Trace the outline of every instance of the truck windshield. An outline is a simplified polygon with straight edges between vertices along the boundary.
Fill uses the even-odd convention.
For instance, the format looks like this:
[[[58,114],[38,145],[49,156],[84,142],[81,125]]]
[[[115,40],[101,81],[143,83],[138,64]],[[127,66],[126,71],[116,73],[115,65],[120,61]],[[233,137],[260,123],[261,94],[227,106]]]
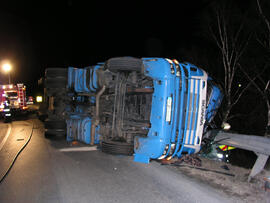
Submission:
[[[7,92],[8,97],[17,97],[18,96],[17,92]]]

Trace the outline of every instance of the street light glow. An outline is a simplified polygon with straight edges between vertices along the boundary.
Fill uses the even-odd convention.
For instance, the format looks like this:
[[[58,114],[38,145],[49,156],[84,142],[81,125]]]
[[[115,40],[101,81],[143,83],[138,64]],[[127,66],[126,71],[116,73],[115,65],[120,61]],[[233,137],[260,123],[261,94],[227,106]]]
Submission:
[[[10,72],[12,68],[11,65],[12,64],[6,63],[5,64],[4,63],[2,67],[4,72]]]
[[[11,83],[11,79],[10,75],[12,68],[12,66],[10,62],[6,60],[4,61],[2,61],[1,65],[3,66],[1,67],[3,72],[7,74],[8,74],[8,80],[10,85]]]

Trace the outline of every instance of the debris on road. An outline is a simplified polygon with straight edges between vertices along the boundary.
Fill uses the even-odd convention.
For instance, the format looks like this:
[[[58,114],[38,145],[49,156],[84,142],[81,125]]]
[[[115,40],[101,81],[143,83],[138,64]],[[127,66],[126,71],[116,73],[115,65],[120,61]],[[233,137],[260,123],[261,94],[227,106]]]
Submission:
[[[79,144],[79,142],[77,141],[72,141],[71,144],[71,146],[78,146]]]
[[[210,168],[202,168],[202,162],[200,158],[196,155],[192,154],[193,155],[185,155],[181,157],[178,159],[176,159],[168,161],[163,161],[162,165],[168,165],[170,164],[179,167],[187,167],[203,171],[208,171],[220,174],[231,176],[236,176],[233,174],[229,173],[218,170],[214,170]],[[230,169],[226,166],[228,168],[226,168],[223,166],[220,167],[226,170]]]
[[[225,170],[229,170],[228,171],[230,170],[228,166],[226,165],[222,165],[221,168]]]
[[[198,167],[201,167],[202,166],[201,161],[201,159],[194,155],[185,155],[181,157],[173,164],[178,165],[183,163],[187,163],[186,164]]]
[[[169,160],[167,159],[162,159],[161,162],[162,165],[171,165],[169,164],[179,165],[184,164],[184,163],[189,165],[194,166],[200,167],[201,165],[201,161],[199,157],[198,159],[198,156],[194,154],[190,155],[183,155],[182,157],[178,158],[174,158]]]

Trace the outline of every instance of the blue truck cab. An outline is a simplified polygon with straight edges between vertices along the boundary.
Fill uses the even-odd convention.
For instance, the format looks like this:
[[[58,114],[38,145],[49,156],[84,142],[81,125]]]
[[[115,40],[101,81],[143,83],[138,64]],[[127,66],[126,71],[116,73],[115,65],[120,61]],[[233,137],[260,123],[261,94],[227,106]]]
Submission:
[[[221,102],[223,96],[220,89],[208,75],[205,71],[189,63],[180,63],[176,60],[161,58],[145,58],[119,57],[110,59],[105,62],[84,68],[77,68],[69,67],[66,72],[67,81],[60,99],[56,90],[49,85],[45,88],[47,92],[54,92],[49,94],[54,97],[53,101],[61,102],[64,110],[58,115],[51,116],[50,125],[55,117],[65,122],[67,141],[78,140],[87,144],[99,144],[103,152],[115,154],[126,154],[133,155],[136,162],[149,163],[151,159],[170,159],[176,156],[179,157],[183,154],[189,154],[196,153],[200,150],[202,138],[205,129],[205,123],[211,122]],[[46,80],[52,81],[54,79],[50,78]]]
[[[152,126],[148,134],[147,138],[142,138],[138,137],[135,140],[135,149],[134,160],[141,162],[148,163],[150,159],[158,159],[171,158],[175,156],[181,156],[182,153],[195,153],[199,151],[202,137],[205,120],[206,100],[207,80],[208,76],[206,72],[189,63],[180,63],[176,60],[164,59],[143,59],[146,70],[145,74],[150,76],[154,81],[154,90],[152,102],[151,117],[151,122]]]

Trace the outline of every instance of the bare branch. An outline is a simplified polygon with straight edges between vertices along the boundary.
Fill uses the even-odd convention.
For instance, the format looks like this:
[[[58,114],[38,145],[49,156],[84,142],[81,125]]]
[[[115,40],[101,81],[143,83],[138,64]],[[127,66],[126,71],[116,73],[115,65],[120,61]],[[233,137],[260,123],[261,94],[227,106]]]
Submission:
[[[258,78],[261,83],[264,87],[267,85],[266,81],[264,81],[264,80],[260,75]],[[267,66],[266,64],[265,67],[263,70],[265,70]]]
[[[265,47],[266,46],[264,42],[257,36],[256,35],[256,39],[262,47]]]
[[[238,95],[238,96],[232,104],[233,107],[239,100],[243,94],[251,85],[251,84],[256,85],[256,87],[260,92],[260,94],[261,92],[263,96],[264,95],[260,88],[259,87],[255,82],[255,80],[260,76],[258,75],[262,74],[262,72],[258,74],[253,78],[250,78],[250,77],[247,73],[241,66],[239,63],[238,65],[242,71],[246,76],[249,80],[249,82],[246,86],[246,87],[242,89],[242,90]]]
[[[257,0],[257,4],[259,12],[262,17],[264,21],[267,26],[268,30],[269,33],[270,31],[270,23],[268,19],[266,17],[263,12],[260,4],[260,0]]]
[[[260,0],[257,0],[257,5],[259,12],[259,13],[261,16],[263,20],[267,27],[268,33],[268,44],[266,41],[267,45],[267,48],[270,48],[270,23],[269,21],[264,14],[261,7]]]
[[[264,91],[265,93],[268,89],[269,91],[268,87],[269,88],[270,81],[269,79],[265,87]]]
[[[219,49],[222,49],[222,47],[218,39],[213,30],[211,26],[209,26],[209,29],[210,33],[214,40],[216,42]]]
[[[242,21],[237,28],[235,24],[231,25],[225,10],[219,9],[215,9],[216,22],[210,26],[210,32],[217,45],[221,52],[222,61],[223,65],[224,73],[224,86],[225,104],[223,112],[223,121],[227,120],[231,111],[232,107],[237,103],[246,90],[250,85],[241,90],[240,89],[235,92],[241,92],[238,94],[233,94],[234,91],[233,86],[233,82],[235,79],[236,72],[238,71],[238,65],[242,56],[246,49],[250,40],[251,35],[246,38],[244,32],[243,34],[244,28],[244,21]]]
[[[237,105],[237,103],[245,91],[249,88],[252,83],[250,81],[246,86],[246,87],[242,89],[242,90],[238,95],[238,96],[231,105],[232,108],[236,103]],[[253,80],[257,79],[255,78],[251,79]]]
[[[247,115],[244,114],[235,114],[233,115],[228,117],[228,120],[230,120],[237,117],[242,117]]]
[[[264,97],[265,95],[264,91],[259,87],[255,81],[255,79],[259,78],[260,75],[265,71],[266,67],[252,79],[243,68],[239,65],[239,66],[241,70],[245,75],[250,82],[249,83],[249,84],[253,84],[262,96]]]

